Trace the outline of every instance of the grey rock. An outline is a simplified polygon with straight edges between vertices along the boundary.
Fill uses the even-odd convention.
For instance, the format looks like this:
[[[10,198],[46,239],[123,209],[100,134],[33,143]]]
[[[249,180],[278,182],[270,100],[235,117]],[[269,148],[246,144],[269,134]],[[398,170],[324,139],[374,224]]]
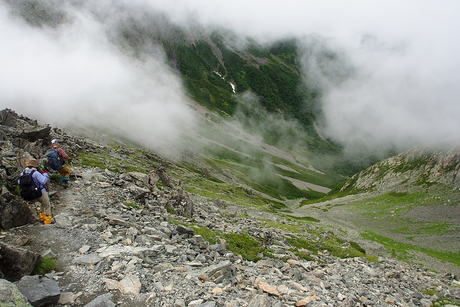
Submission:
[[[212,265],[202,270],[201,273],[206,279],[215,283],[220,283],[224,281],[229,281],[235,277],[236,273],[236,269],[234,265],[229,261],[227,260],[215,265]]]
[[[18,121],[18,114],[14,111],[10,109],[4,109],[0,111],[0,124],[4,126],[13,127],[15,127]]]
[[[89,303],[83,306],[86,307],[112,307],[116,306],[116,304],[110,300],[112,299],[112,293],[106,293],[97,297]]]
[[[155,236],[161,238],[165,239],[169,239],[171,236],[171,232],[168,234],[161,230],[156,229],[158,228],[147,227],[145,228],[144,229],[144,233],[147,235]]]
[[[26,139],[30,142],[34,142],[40,139],[43,139],[48,137],[50,133],[51,129],[50,125],[42,128],[37,129],[37,128],[29,130],[30,131],[23,131],[23,133],[19,136]]]
[[[0,229],[9,229],[20,226],[35,222],[36,220],[34,216],[32,211],[25,201],[14,195],[9,193],[7,194],[0,195]]]
[[[195,235],[187,241],[198,247],[201,249],[205,249],[208,248],[209,243],[203,239],[204,238],[200,235]]]
[[[266,307],[271,306],[269,297],[267,296],[269,295],[255,295],[251,300],[248,305],[248,307]]]
[[[67,214],[59,214],[55,216],[54,217],[56,227],[64,228],[68,228],[73,227],[73,221],[74,217],[70,216]]]
[[[21,292],[29,301],[34,307],[37,307],[50,305],[57,304],[59,300],[60,294],[60,289],[58,283],[52,279],[45,277],[40,277],[37,275],[32,276],[25,276],[19,280],[17,284],[18,288]]]
[[[161,225],[157,225],[156,227],[155,225],[155,230],[156,229],[162,232],[169,238],[171,238],[171,237],[173,233],[173,229],[170,228],[172,227],[169,227]]]
[[[32,306],[28,301],[28,299],[23,295],[15,284],[4,279],[0,279],[0,306],[5,307],[23,307]]]
[[[209,245],[208,248],[211,251],[216,251],[222,255],[226,253],[228,251],[225,244],[211,244],[213,245]]]
[[[192,235],[194,234],[194,230],[191,228],[181,225],[177,225],[176,230],[179,234],[183,234]]]
[[[0,270],[4,275],[6,279],[14,280],[18,280],[24,276],[31,274],[33,270],[40,262],[43,258],[40,254],[33,252],[23,248],[17,248],[9,246],[0,242]]]
[[[73,259],[72,262],[72,263],[79,264],[83,264],[88,265],[95,264],[102,260],[104,258],[100,257],[97,253],[90,253],[92,254],[85,255],[81,257]]]

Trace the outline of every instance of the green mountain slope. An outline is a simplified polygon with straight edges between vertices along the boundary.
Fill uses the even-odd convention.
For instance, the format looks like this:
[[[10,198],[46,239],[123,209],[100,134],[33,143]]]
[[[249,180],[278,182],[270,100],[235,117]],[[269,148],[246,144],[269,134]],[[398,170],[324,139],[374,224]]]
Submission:
[[[321,91],[307,82],[298,61],[299,51],[295,38],[263,45],[249,38],[238,38],[223,29],[207,30],[192,22],[188,27],[179,26],[162,13],[138,9],[124,10],[123,4],[114,4],[111,11],[88,11],[94,19],[104,25],[111,46],[131,61],[141,65],[158,56],[180,77],[191,100],[190,106],[196,113],[198,124],[196,130],[183,132],[184,151],[171,163],[171,173],[189,192],[239,205],[292,216],[326,224],[340,234],[360,243],[371,240],[376,253],[390,252],[408,261],[421,262],[433,258],[458,268],[460,247],[458,235],[460,221],[459,170],[459,149],[454,147],[417,148],[374,164],[384,153],[378,153],[374,156],[364,152],[347,159],[341,158],[342,149],[321,136],[316,124],[321,117]],[[59,5],[52,5],[53,1],[4,0],[12,15],[23,20],[30,26],[49,31],[59,31],[60,26],[73,23],[75,17]],[[122,170],[113,148],[102,156],[81,152],[82,164]],[[119,135],[112,135],[103,138],[129,143]],[[335,55],[326,52],[323,60],[333,59]],[[79,6],[78,2],[69,1],[68,5]],[[142,147],[142,144],[128,144],[133,147]],[[136,171],[140,165],[132,165]]]
[[[320,149],[316,147],[335,148],[319,137],[314,126],[315,119],[320,111],[319,101],[320,93],[319,89],[307,85],[300,72],[301,68],[296,59],[298,58],[296,42],[294,39],[279,42],[275,42],[268,46],[262,46],[253,41],[233,42],[229,38],[217,31],[207,34],[199,32],[189,33],[177,27],[171,35],[160,35],[156,32],[159,25],[152,24],[148,27],[137,25],[135,20],[130,22],[117,37],[120,46],[127,46],[137,55],[144,45],[154,44],[161,45],[167,55],[170,65],[178,71],[183,79],[190,97],[210,110],[226,116],[234,116],[239,104],[237,95],[249,91],[256,95],[264,109],[271,113],[277,113],[288,119],[295,119],[300,122],[302,128],[319,142],[311,150]],[[143,28],[139,33],[138,28]],[[167,19],[162,22],[167,23]]]

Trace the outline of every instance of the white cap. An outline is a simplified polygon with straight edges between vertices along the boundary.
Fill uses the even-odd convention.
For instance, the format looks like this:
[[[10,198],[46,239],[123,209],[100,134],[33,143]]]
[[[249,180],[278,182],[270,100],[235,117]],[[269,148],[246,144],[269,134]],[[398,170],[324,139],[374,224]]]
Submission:
[[[51,142],[51,144],[55,144],[59,142],[58,141],[57,139],[53,139]]]

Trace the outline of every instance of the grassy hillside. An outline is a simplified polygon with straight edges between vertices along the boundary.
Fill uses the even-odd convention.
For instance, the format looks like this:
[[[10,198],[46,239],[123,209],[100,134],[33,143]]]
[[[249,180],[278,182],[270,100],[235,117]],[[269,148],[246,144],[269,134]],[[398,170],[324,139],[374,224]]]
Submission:
[[[387,253],[409,262],[420,263],[441,270],[447,268],[460,273],[460,242],[458,234],[460,230],[460,182],[457,174],[460,163],[460,147],[450,144],[434,144],[430,146],[420,146],[380,162],[355,175],[332,194],[320,201],[303,201],[296,214],[311,216],[328,224],[339,233],[353,240],[359,241],[364,239],[376,242],[381,248],[377,248],[376,253]]]

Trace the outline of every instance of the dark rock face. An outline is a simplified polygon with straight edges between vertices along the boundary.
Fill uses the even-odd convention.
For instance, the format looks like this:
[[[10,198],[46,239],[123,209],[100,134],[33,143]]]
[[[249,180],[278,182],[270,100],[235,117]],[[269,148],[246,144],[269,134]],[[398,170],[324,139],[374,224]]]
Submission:
[[[16,196],[8,193],[4,195],[0,195],[0,229],[8,229],[24,225],[30,223],[36,222],[35,216],[29,206],[23,200]]]
[[[21,135],[22,138],[26,139],[30,142],[34,142],[41,139],[45,139],[49,138],[51,127],[45,127],[38,130],[36,130],[24,131]]]
[[[60,296],[60,291],[58,283],[54,280],[47,277],[41,277],[37,275],[32,276],[25,276],[18,281],[17,286],[21,292],[28,300],[34,307],[48,306],[57,304],[59,300]]]
[[[0,125],[1,125],[9,127],[15,127],[17,120],[18,115],[13,111],[9,109],[5,109],[0,112]]]
[[[15,248],[2,243],[0,243],[0,270],[4,275],[6,279],[15,281],[21,278],[26,275],[30,275],[34,269],[40,262],[44,258],[39,254],[25,249],[19,248]]]

